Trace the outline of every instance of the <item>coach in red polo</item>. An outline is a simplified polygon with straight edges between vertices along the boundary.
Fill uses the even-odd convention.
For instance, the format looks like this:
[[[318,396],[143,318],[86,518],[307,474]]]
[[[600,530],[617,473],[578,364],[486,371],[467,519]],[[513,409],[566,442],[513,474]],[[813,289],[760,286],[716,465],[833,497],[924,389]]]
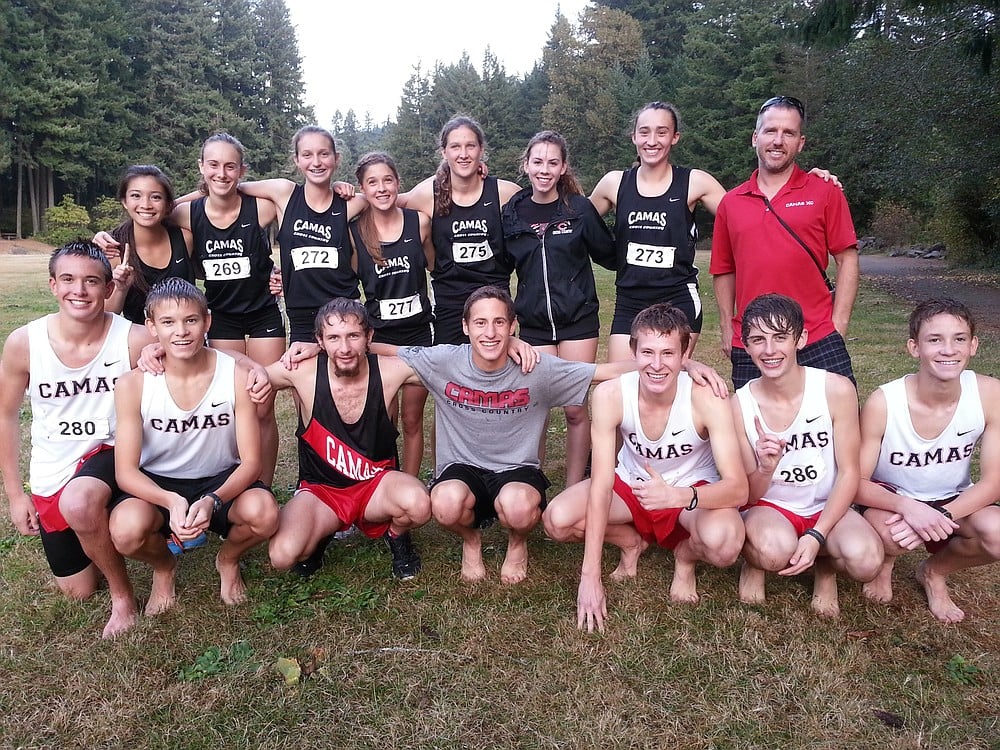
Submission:
[[[710,267],[719,312],[723,347],[732,361],[734,385],[738,388],[761,374],[742,347],[740,339],[741,312],[749,301],[762,294],[776,292],[797,299],[804,311],[808,342],[798,355],[799,364],[830,370],[854,379],[845,338],[858,285],[859,271],[856,235],[846,198],[838,187],[800,169],[795,162],[804,145],[803,125],[805,112],[803,104],[793,97],[777,96],[767,100],[760,109],[752,139],[759,165],[748,181],[728,192],[720,203],[715,220]],[[824,273],[832,254],[837,266],[836,296],[832,294]]]

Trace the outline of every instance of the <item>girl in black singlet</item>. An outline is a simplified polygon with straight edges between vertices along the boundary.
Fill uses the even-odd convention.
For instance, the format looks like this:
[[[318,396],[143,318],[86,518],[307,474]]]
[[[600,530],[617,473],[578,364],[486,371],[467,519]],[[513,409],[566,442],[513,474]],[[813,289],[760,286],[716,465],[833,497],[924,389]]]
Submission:
[[[367,308],[375,329],[371,348],[374,353],[380,353],[380,344],[429,346],[433,344],[433,315],[427,292],[427,269],[433,266],[433,247],[430,240],[430,219],[413,209],[402,209],[397,206],[399,178],[395,163],[387,154],[375,152],[363,156],[358,163],[356,176],[369,208],[351,227],[358,273],[363,286]],[[403,471],[418,476],[423,453],[423,414],[428,392],[422,385],[406,385],[401,391],[402,408],[395,401],[389,411],[394,422],[401,411],[403,428]]]
[[[399,197],[399,206],[416,209],[431,218],[435,260],[431,280],[435,303],[435,343],[458,344],[468,342],[462,327],[462,313],[465,301],[471,292],[484,285],[495,285],[508,290],[512,268],[504,259],[500,212],[507,201],[522,188],[515,183],[483,175],[482,162],[486,145],[485,136],[477,121],[459,114],[444,125],[439,136],[442,161],[436,173]]]
[[[321,306],[334,297],[358,298],[360,294],[348,234],[348,223],[366,207],[361,197],[345,200],[336,193],[331,180],[339,162],[334,136],[321,127],[310,125],[298,129],[292,142],[295,166],[304,179],[302,184],[281,178],[241,183],[240,192],[268,201],[275,207],[279,224],[278,241],[280,247],[282,292],[289,324],[291,341],[315,342],[314,327],[316,313]]]
[[[204,272],[205,288],[212,314],[209,342],[212,347],[239,353],[262,365],[277,361],[285,351],[285,331],[279,307],[268,286],[274,266],[265,228],[276,219],[275,207],[268,201],[240,195],[237,188],[247,169],[242,143],[228,133],[217,133],[204,141],[199,162],[204,197],[180,204],[174,209],[173,218],[179,225],[191,231],[193,239],[193,256]],[[273,397],[258,406],[262,435],[262,482],[271,485],[277,458],[278,436]]]
[[[156,282],[169,277],[179,277],[193,283],[195,277],[191,254],[191,235],[169,221],[174,204],[174,191],[170,180],[161,169],[153,165],[132,165],[127,168],[118,185],[117,196],[129,217],[110,233],[119,244],[121,262],[114,269],[115,291],[105,304],[106,311],[119,313],[132,322],[143,326],[145,319],[145,300],[149,290]]]

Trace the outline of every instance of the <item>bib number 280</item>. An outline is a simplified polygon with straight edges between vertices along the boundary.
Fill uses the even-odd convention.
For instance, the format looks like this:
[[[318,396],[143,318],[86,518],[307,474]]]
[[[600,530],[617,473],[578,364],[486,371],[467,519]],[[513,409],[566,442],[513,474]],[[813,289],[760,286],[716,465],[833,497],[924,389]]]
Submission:
[[[109,419],[80,419],[78,420],[61,420],[56,422],[51,430],[50,439],[54,441],[66,441],[100,439],[107,439],[110,435]]]

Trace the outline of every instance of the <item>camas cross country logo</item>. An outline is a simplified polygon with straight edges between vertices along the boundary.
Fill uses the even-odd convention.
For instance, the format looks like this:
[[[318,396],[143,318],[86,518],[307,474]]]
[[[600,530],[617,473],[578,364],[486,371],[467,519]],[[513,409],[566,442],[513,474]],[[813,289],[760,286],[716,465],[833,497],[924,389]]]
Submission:
[[[487,391],[466,387],[450,381],[445,387],[444,392],[447,399],[462,408],[473,408],[481,410],[499,410],[526,409],[530,403],[530,388],[499,391]]]

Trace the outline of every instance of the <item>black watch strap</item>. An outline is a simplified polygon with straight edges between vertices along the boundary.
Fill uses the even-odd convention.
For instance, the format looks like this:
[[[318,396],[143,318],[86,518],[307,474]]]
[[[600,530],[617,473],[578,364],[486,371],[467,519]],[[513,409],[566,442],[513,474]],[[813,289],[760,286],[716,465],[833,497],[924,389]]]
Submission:
[[[206,492],[202,494],[202,497],[210,497],[213,502],[213,513],[219,512],[222,508],[223,502],[219,495],[214,492]]]

